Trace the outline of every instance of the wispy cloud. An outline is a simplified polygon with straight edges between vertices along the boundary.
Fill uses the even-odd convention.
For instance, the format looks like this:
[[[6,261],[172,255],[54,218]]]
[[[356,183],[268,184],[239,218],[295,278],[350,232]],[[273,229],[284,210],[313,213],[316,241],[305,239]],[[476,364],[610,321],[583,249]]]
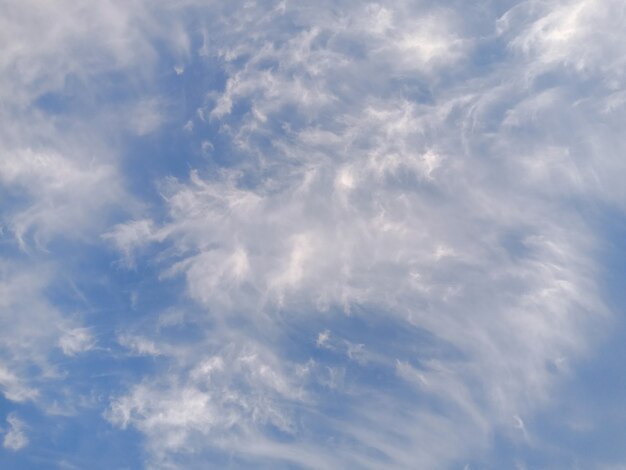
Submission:
[[[49,398],[51,383],[62,384],[66,402],[78,399],[117,434],[134,427],[145,439],[146,465],[158,468],[198,468],[210,461],[243,467],[288,464],[305,468],[447,468],[487,460],[497,437],[517,445],[537,446],[531,418],[555,400],[555,391],[613,321],[602,284],[604,233],[590,219],[602,209],[625,209],[623,145],[619,123],[624,116],[624,10],[619,1],[395,2],[198,2],[101,2],[91,8],[60,0],[6,5],[0,40],[7,51],[0,60],[0,139],[1,239],[11,255],[0,271],[0,391],[12,402],[68,407]],[[11,414],[4,447],[18,449],[28,443],[18,416]],[[85,385],[89,360],[121,381]],[[69,302],[57,286],[79,284]],[[97,316],[98,304],[114,306]]]
[[[452,24],[463,24],[460,10],[395,8],[369,7],[362,11],[288,8],[289,14],[258,9],[261,27],[251,25],[252,6],[242,18],[229,18],[235,30],[249,24],[255,34],[229,37],[215,49],[228,66],[229,76],[223,93],[215,93],[205,112],[248,158],[240,165],[222,170],[218,178],[192,173],[189,182],[169,181],[163,191],[170,217],[159,230],[174,247],[177,259],[166,272],[185,274],[189,296],[206,306],[210,316],[228,331],[237,323],[244,337],[272,334],[280,344],[303,317],[332,327],[338,315],[365,315],[364,309],[386,317],[388,322],[428,332],[439,342],[433,358],[411,355],[408,343],[392,354],[377,350],[380,365],[393,369],[415,389],[415,397],[432,395],[457,411],[446,419],[426,409],[418,411],[461,442],[466,435],[482,436],[483,444],[494,428],[510,426],[548,397],[556,377],[548,364],[585,350],[584,328],[603,316],[604,308],[595,288],[593,252],[595,240],[580,218],[566,210],[568,191],[593,191],[593,173],[562,173],[570,164],[567,135],[555,143],[532,121],[558,109],[560,96],[537,93],[535,102],[523,96],[531,85],[517,67],[527,67],[527,61],[545,64],[547,59],[525,46],[526,60],[520,64],[510,60],[508,70],[492,72],[457,67],[478,53],[472,34],[502,34],[515,11],[494,19],[492,31],[454,30]],[[426,433],[422,458],[437,466],[464,454],[454,446],[435,453],[440,436]],[[394,460],[401,449],[385,448],[384,427],[377,441],[373,430],[366,443]],[[508,40],[513,49],[521,42],[544,17],[526,19],[526,29]],[[272,23],[297,21],[286,38],[276,36]],[[530,131],[536,145],[503,150]],[[359,401],[344,385],[340,391],[358,416]],[[407,18],[415,18],[427,40],[410,34]],[[393,417],[393,427],[408,419],[420,430],[419,420],[398,414]],[[437,82],[435,71],[445,76],[446,68],[460,76]],[[459,352],[455,359],[445,358],[449,344]],[[368,349],[372,338],[361,336],[356,343]],[[493,86],[506,72],[509,84]],[[409,455],[394,462],[399,466],[409,465]],[[384,402],[385,392],[373,389],[376,399]],[[552,176],[549,164],[561,173]]]
[[[3,442],[4,448],[14,451],[19,451],[28,445],[29,440],[25,432],[25,424],[14,414],[10,414],[6,420],[9,427],[8,431],[5,432]]]

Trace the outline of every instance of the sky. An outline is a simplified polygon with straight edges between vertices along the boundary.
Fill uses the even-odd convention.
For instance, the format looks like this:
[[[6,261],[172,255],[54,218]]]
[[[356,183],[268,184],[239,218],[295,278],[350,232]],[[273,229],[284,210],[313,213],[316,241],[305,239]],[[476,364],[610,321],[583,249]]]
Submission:
[[[0,467],[8,469],[517,469],[626,469],[626,307],[626,27],[626,4],[621,0],[397,0],[382,1],[199,0],[0,0]]]

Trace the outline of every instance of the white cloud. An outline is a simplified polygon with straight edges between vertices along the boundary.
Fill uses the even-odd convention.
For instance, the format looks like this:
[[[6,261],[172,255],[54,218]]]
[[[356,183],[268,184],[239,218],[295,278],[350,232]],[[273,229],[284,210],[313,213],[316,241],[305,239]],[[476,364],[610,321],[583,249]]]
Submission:
[[[58,373],[55,366],[47,357],[56,348],[63,335],[63,330],[72,331],[75,327],[70,319],[65,318],[48,300],[43,293],[50,283],[50,277],[54,271],[52,265],[39,265],[37,269],[31,269],[11,263],[3,263],[0,267],[0,290],[2,294],[0,303],[0,389],[7,399],[18,402],[35,399],[40,395],[39,390],[40,381],[53,379]]]
[[[130,122],[129,120],[130,129],[139,136],[143,136],[155,132],[163,123],[165,119],[164,114],[164,104],[159,102],[154,98],[139,101],[130,111]]]
[[[119,336],[118,339],[119,344],[129,349],[134,354],[142,356],[157,356],[161,354],[159,347],[151,340],[135,335],[124,334]]]
[[[319,347],[328,347],[327,345],[330,338],[330,331],[328,330],[324,330],[324,331],[319,333],[317,337],[316,344]]]
[[[135,426],[150,437],[149,447],[156,466],[166,466],[170,460],[170,454],[185,449],[192,452],[202,453],[207,437],[216,447],[223,448],[234,446],[242,439],[249,441],[260,437],[259,428],[270,425],[288,433],[293,432],[293,424],[289,415],[287,403],[301,401],[304,397],[301,391],[284,376],[278,358],[272,357],[270,352],[249,342],[242,350],[232,344],[212,356],[197,357],[194,348],[193,357],[179,357],[172,374],[136,385],[129,394],[114,400],[106,416],[111,422],[122,427]]]
[[[111,230],[101,236],[102,238],[113,243],[117,249],[123,253],[126,265],[130,267],[134,265],[134,255],[147,245],[162,238],[162,237],[155,233],[154,223],[150,220],[142,219],[114,226]]]
[[[18,418],[15,414],[10,414],[6,419],[10,429],[5,433],[3,441],[3,448],[18,452],[29,444],[29,440],[25,432],[25,425],[23,421]]]
[[[94,215],[103,214],[105,209],[113,203],[122,191],[116,179],[115,171],[110,165],[93,162],[79,162],[52,152],[37,152],[27,148],[5,156],[0,164],[0,181],[4,187],[12,190],[25,192],[27,196],[27,206],[9,212],[7,223],[23,249],[28,247],[28,235],[31,234],[36,247],[43,248],[52,237],[61,235],[70,238],[82,238],[84,232],[100,222]]]
[[[67,331],[65,331],[59,340],[59,345],[65,355],[71,356],[88,351],[94,347],[95,342],[88,328],[74,328]]]
[[[108,229],[116,214],[133,214],[140,207],[126,190],[120,172],[120,138],[134,132],[144,134],[155,129],[162,120],[159,99],[138,93],[127,99],[110,100],[108,88],[127,85],[127,90],[141,90],[152,76],[155,54],[149,38],[160,34],[153,27],[153,18],[139,1],[124,4],[107,0],[91,7],[62,0],[43,2],[28,0],[20,3],[1,1],[0,45],[5,52],[0,59],[0,174],[2,243],[7,255],[0,268],[0,389],[7,399],[14,401],[30,400],[47,410],[64,407],[65,403],[51,403],[50,394],[64,395],[53,400],[77,401],[63,367],[54,357],[60,351],[72,358],[94,346],[91,328],[81,326],[82,314],[78,311],[90,302],[75,287],[77,281],[86,281],[84,272],[78,273],[68,258],[81,259],[88,248],[99,242],[99,235]],[[73,298],[59,308],[59,291],[74,286]],[[67,307],[77,297],[81,308]],[[55,390],[50,383],[64,383]],[[72,254],[64,253],[63,243]],[[177,49],[182,56],[184,47]]]
[[[476,449],[486,449],[491,432],[512,427],[548,400],[558,377],[547,365],[561,358],[577,358],[588,349],[587,328],[604,323],[606,311],[596,285],[597,264],[593,254],[599,243],[592,228],[569,205],[569,196],[605,197],[597,184],[598,172],[615,164],[590,147],[588,157],[571,150],[580,139],[593,139],[595,129],[583,125],[595,111],[588,104],[568,105],[568,74],[604,67],[599,61],[619,63],[616,55],[588,55],[570,71],[578,42],[592,34],[576,14],[590,8],[598,25],[607,21],[613,4],[550,2],[535,10],[528,3],[512,9],[485,31],[460,11],[405,4],[358,7],[346,1],[335,8],[287,6],[284,12],[251,5],[237,16],[226,16],[207,33],[212,40],[202,54],[220,57],[228,77],[223,93],[211,92],[204,112],[244,157],[243,162],[209,176],[194,170],[188,181],[168,180],[163,192],[170,217],[162,223],[145,222],[174,248],[166,275],[184,274],[189,295],[207,310],[206,316],[220,326],[215,335],[237,332],[237,342],[263,337],[286,371],[304,367],[279,353],[289,331],[301,322],[324,323],[309,336],[328,352],[338,352],[362,366],[394,371],[418,397],[429,396],[451,409],[445,416],[402,400],[402,412],[387,405],[388,419],[362,407],[356,385],[345,379],[345,369],[329,365],[307,366],[310,380],[344,394],[346,422],[327,425],[384,454],[389,465],[408,469],[414,461],[438,469]],[[338,316],[357,311],[414,333],[413,339],[387,348],[366,334],[330,344]],[[115,422],[133,425],[158,440],[146,424],[171,412],[167,393],[157,386],[148,399],[138,387],[114,403]],[[177,430],[170,452],[182,451],[193,441],[185,431],[202,427],[194,421],[205,415],[207,428],[214,418],[205,394],[196,395],[193,382],[165,387],[189,392],[202,411],[162,427]],[[506,42],[509,48],[500,68],[480,69],[464,63],[482,38]],[[564,75],[560,84],[545,90],[527,72],[551,69]],[[432,356],[411,352],[410,343],[419,341],[419,332],[428,332],[438,346]],[[338,462],[355,462],[357,452],[348,445],[337,450]],[[375,388],[368,390],[379,404],[398,398]],[[559,119],[567,119],[581,134],[573,141],[571,131],[558,127]],[[406,433],[407,445],[393,443],[394,428]],[[233,32],[247,30],[246,36],[220,30],[224,22]],[[118,226],[117,233],[132,232],[132,224]],[[352,423],[377,423],[365,431]],[[611,44],[613,39],[602,37],[601,44]],[[251,419],[238,415],[238,424]],[[319,405],[322,395],[310,398]],[[292,29],[278,28],[286,21]]]
[[[0,44],[5,52],[0,62],[0,117],[3,123],[0,133],[2,160],[0,167],[0,183],[9,194],[20,196],[3,212],[2,221],[15,235],[24,250],[32,246],[44,249],[52,239],[60,237],[90,242],[106,229],[115,210],[133,213],[140,208],[124,187],[119,167],[121,138],[133,134],[141,136],[154,132],[166,119],[167,101],[160,96],[147,92],[145,88],[154,78],[154,67],[157,57],[152,41],[159,38],[172,48],[172,53],[182,60],[188,53],[189,44],[185,32],[167,15],[158,16],[142,2],[119,3],[107,0],[90,7],[65,0],[46,2],[29,0],[18,3],[1,1],[5,13],[0,21]],[[110,99],[110,94],[131,93],[128,98]]]
[[[176,455],[216,451],[315,467],[440,468],[487,449],[493,433],[516,428],[530,434],[526,418],[546,403],[564,371],[549,364],[572,363],[592,346],[591,329],[605,327],[606,311],[598,286],[598,233],[571,204],[573,198],[625,205],[621,134],[615,124],[623,115],[623,12],[618,1],[519,1],[503,15],[477,20],[475,11],[467,6],[402,1],[386,4],[323,1],[308,5],[284,2],[209,4],[192,1],[170,2],[164,14],[160,3],[103,1],[93,8],[58,0],[51,2],[2,3],[8,11],[0,22],[0,89],[1,149],[0,185],[19,200],[2,214],[2,222],[30,259],[2,272],[0,388],[8,400],[36,400],[47,378],[59,375],[48,359],[58,346],[70,358],[95,347],[92,332],[52,306],[45,293],[54,275],[68,271],[62,259],[43,263],[52,240],[114,244],[128,267],[135,267],[145,256],[164,282],[179,275],[198,311],[181,305],[137,329],[123,324],[116,340],[130,355],[150,356],[156,368],[113,399],[105,417],[118,427],[135,427],[146,436],[149,458],[154,465],[176,467]],[[159,183],[165,216],[151,219],[125,188],[119,139],[145,136],[168,124],[167,99],[143,91],[159,89],[154,71],[163,53],[155,44],[168,48],[167,70],[187,79],[194,67],[218,67],[225,78],[224,90],[204,89],[202,101],[187,106],[198,112],[177,124],[189,137],[202,136],[198,149],[212,163],[233,158],[221,167],[192,169],[189,178],[166,178]],[[114,105],[98,95],[102,77],[121,76],[131,98]],[[64,115],[46,111],[37,100],[54,95],[72,95],[80,106]],[[488,67],[480,63],[491,47],[503,56]],[[344,402],[340,414],[327,408],[327,397]],[[186,327],[195,330],[185,342],[172,333]],[[27,443],[17,424],[11,446]],[[114,211],[128,214],[128,222],[114,225]],[[431,340],[432,350],[418,349],[425,336]],[[380,375],[390,382],[388,389],[372,379]],[[38,378],[26,372],[34,365],[42,372]]]
[[[606,70],[606,66],[610,64],[614,72],[619,71],[612,66],[619,65],[623,73],[624,62],[623,51],[619,44],[625,34],[617,27],[624,14],[618,1],[612,0],[596,1],[575,0],[571,1],[553,1],[540,5],[533,2],[523,2],[516,8],[511,10],[499,20],[501,30],[506,31],[509,23],[515,22],[515,15],[529,15],[518,35],[510,43],[511,47],[522,50],[525,54],[530,54],[541,64],[567,64],[584,73],[594,72],[598,68]],[[596,28],[601,25],[607,29],[602,32]]]
[[[37,397],[38,391],[25,385],[21,379],[3,365],[0,365],[0,390],[7,399],[16,402],[22,402],[27,400],[31,400]]]

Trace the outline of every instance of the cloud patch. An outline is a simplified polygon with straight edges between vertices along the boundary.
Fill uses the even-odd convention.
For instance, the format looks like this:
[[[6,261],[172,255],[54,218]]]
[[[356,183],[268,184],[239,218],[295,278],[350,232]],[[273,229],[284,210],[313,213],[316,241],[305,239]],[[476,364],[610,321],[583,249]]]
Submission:
[[[3,448],[13,451],[19,451],[26,447],[29,443],[29,440],[25,432],[26,427],[23,421],[22,421],[14,414],[10,414],[6,419],[9,429],[5,432],[3,440]]]

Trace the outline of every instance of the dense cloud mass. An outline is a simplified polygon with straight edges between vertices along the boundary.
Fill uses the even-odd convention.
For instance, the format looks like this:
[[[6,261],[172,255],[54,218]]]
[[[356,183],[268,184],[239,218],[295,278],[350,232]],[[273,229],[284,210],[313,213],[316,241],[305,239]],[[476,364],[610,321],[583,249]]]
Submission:
[[[578,405],[586,393],[575,382],[590,361],[609,364],[598,351],[620,334],[621,314],[613,288],[620,283],[620,231],[626,205],[624,145],[620,126],[625,120],[626,9],[614,0],[313,2],[275,1],[105,1],[97,2],[0,0],[0,121],[0,241],[0,382],[3,446],[0,458],[13,468],[429,468],[620,468],[626,461],[623,451],[604,456],[595,447],[607,411]],[[559,408],[579,413],[557,417]],[[576,446],[586,438],[588,453]]]

